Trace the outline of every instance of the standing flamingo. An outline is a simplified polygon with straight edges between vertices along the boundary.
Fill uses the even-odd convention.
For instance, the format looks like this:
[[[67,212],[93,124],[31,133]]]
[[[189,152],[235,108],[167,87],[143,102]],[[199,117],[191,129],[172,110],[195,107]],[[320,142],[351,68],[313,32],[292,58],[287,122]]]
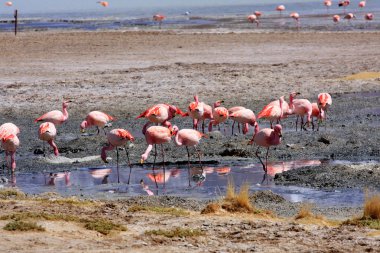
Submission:
[[[109,122],[115,120],[114,117],[111,116],[105,113],[98,111],[91,111],[86,117],[86,119],[81,123],[80,128],[83,133],[87,127],[88,128],[92,126],[96,126],[97,130],[97,134],[99,135],[99,131],[100,133],[99,127],[103,128],[104,133],[106,134],[105,129],[105,127],[108,127],[113,125]]]
[[[277,120],[277,123],[279,123],[280,119],[283,117],[284,113],[283,108],[284,100],[284,96],[281,96],[279,100],[277,100],[273,101],[264,107],[258,114],[257,119],[264,118],[269,120],[271,128],[273,128],[273,121]]]
[[[187,151],[188,157],[188,168],[189,182],[189,186],[191,186],[190,183],[190,154],[188,146],[189,147],[194,147],[195,149],[198,153],[199,158],[199,162],[201,165],[201,154],[196,149],[196,147],[199,143],[201,139],[204,135],[196,130],[190,129],[184,129],[178,130],[178,128],[173,128],[173,129],[175,136],[175,141],[176,145],[181,146],[185,146]]]
[[[343,7],[344,9],[344,14],[346,14],[346,7],[350,4],[350,0],[342,0],[340,1],[339,1],[338,5],[339,7]]]
[[[345,18],[343,19],[347,19],[349,23],[353,18],[354,20],[356,17],[353,13],[349,13],[343,17]]]
[[[366,15],[364,16],[366,21],[372,21],[374,17],[375,16],[371,13],[366,13],[368,14],[364,14]]]
[[[12,123],[5,123],[0,126],[0,138],[2,142],[2,147],[5,151],[5,160],[9,169],[10,167],[13,173],[16,167],[15,156],[16,149],[20,146],[20,142],[17,136],[20,132],[19,128],[15,125]],[[10,164],[8,157],[10,154],[11,158]]]
[[[290,14],[290,17],[294,19],[296,23],[297,27],[298,31],[300,27],[300,23],[299,18],[300,17],[298,13],[296,12],[294,12]]]
[[[248,22],[252,23],[256,23],[257,28],[259,26],[259,22],[257,16],[254,14],[252,14],[247,17]]]
[[[332,4],[331,0],[325,0],[324,3],[324,4],[326,7],[327,13]]]
[[[243,134],[246,134],[249,130],[249,125],[254,126],[257,124],[256,121],[256,117],[253,111],[249,109],[243,109],[235,112],[228,116],[235,121],[244,125],[243,130]]]
[[[330,94],[328,93],[322,93],[318,94],[318,106],[321,115],[323,114],[325,119],[327,120],[327,111],[332,104],[332,99]]]
[[[59,152],[57,146],[54,142],[57,132],[56,128],[54,124],[50,122],[45,122],[41,124],[39,128],[39,139],[43,140],[41,141],[46,141],[47,141],[49,145],[53,148],[55,156],[59,156]],[[43,143],[43,151],[45,157],[45,147],[44,142]]]
[[[255,154],[259,160],[263,167],[265,174],[267,174],[268,170],[267,160],[268,160],[269,149],[271,146],[275,146],[280,144],[281,142],[282,133],[282,129],[281,125],[277,124],[278,125],[275,125],[273,129],[267,128],[260,130],[259,129],[258,124],[255,128],[255,133],[253,137],[249,143],[252,144],[254,143],[258,145],[258,147]],[[260,147],[266,147],[267,149],[265,161],[265,165],[258,154],[258,152]]]
[[[177,107],[172,105],[166,104],[158,104],[151,107],[139,115],[136,119],[144,117],[148,119],[149,121],[144,126],[142,131],[144,135],[145,133],[147,128],[150,124],[151,122],[153,123],[160,124],[169,128],[173,125],[168,121],[175,117],[176,113],[182,116],[188,116]]]
[[[101,152],[101,156],[102,160],[106,163],[108,163],[107,158],[106,151],[108,151],[112,150],[116,147],[117,161],[117,165],[118,183],[120,183],[119,170],[119,156],[118,147],[121,146],[125,146],[125,149],[130,169],[130,170],[128,182],[129,185],[131,173],[131,165],[130,163],[128,150],[126,146],[127,142],[129,141],[133,142],[134,138],[127,130],[123,129],[114,129],[107,133],[107,135],[108,145],[103,147]]]
[[[224,107],[220,106],[223,101],[216,101],[214,104],[214,108],[212,112],[213,116],[213,119],[209,122],[209,126],[208,129],[210,133],[212,131],[212,127],[218,125],[219,128],[219,124],[225,122],[228,118],[229,114],[228,110]],[[220,131],[220,128],[219,129]]]
[[[317,103],[312,103],[312,113],[311,118],[312,128],[313,132],[315,128],[314,123],[314,118],[316,118],[317,124],[317,131],[319,131],[319,123],[322,122],[325,117],[325,115],[324,111],[320,111],[320,110]]]
[[[366,1],[360,1],[358,5],[360,8],[364,8],[366,4]]]
[[[159,23],[159,27],[161,30],[161,26],[163,21],[166,17],[164,15],[158,14],[156,14],[153,16],[153,20]]]
[[[234,106],[236,107],[229,108],[228,111],[229,115],[230,115],[235,112],[243,109],[247,109],[245,107],[239,106]],[[233,119],[232,130],[232,136],[234,133],[234,126],[236,121],[234,120]],[[240,134],[240,124],[238,121],[238,130]]]
[[[10,7],[14,4],[10,1],[9,1],[4,4],[9,7]]]
[[[141,156],[141,163],[145,163],[144,162],[148,157],[154,145],[155,149],[154,158],[153,169],[153,173],[155,168],[154,168],[156,160],[157,154],[157,150],[156,145],[159,144],[161,145],[162,154],[163,158],[163,165],[164,175],[165,173],[165,155],[164,150],[162,144],[171,142],[171,138],[174,134],[175,133],[171,129],[161,126],[150,126],[145,133],[146,143],[147,141],[148,146],[146,150]],[[155,179],[156,186],[158,189],[158,185],[156,180]],[[173,126],[173,130],[175,126]]]
[[[309,127],[310,124],[312,111],[312,106],[309,100],[305,99],[294,99],[299,93],[293,92],[292,94],[291,92],[289,107],[290,108],[289,113],[297,115],[296,126],[296,132],[297,130],[298,120],[298,116],[302,117],[301,118],[301,132],[303,128],[303,130],[307,130],[305,127],[306,123]],[[307,118],[307,121],[304,125],[303,121],[304,122],[303,118],[306,114]]]
[[[18,135],[20,132],[19,128],[14,124],[12,123],[5,123],[0,126],[0,138],[2,138],[9,135],[14,134],[14,135]]]
[[[334,15],[333,17],[333,21],[336,23],[338,23],[340,20],[340,16],[338,15]]]
[[[65,122],[68,118],[69,115],[68,114],[67,108],[69,103],[73,101],[67,100],[67,101],[63,101],[62,106],[62,112],[58,110],[54,110],[47,113],[41,116],[34,121],[37,122],[42,121],[46,122],[50,122],[58,126]]]
[[[277,9],[275,10],[280,12],[280,16],[282,16],[282,11],[286,10],[285,9],[285,6],[283,5],[279,5],[275,8]]]
[[[202,121],[202,132],[204,133],[205,124],[205,120],[208,119],[212,120],[213,119],[212,110],[212,106],[208,105],[203,102],[199,102],[199,99],[197,95],[195,95],[194,98],[195,101],[190,103],[188,107],[188,112],[183,116],[189,116],[194,119],[193,120],[193,128],[197,130],[199,121]]]

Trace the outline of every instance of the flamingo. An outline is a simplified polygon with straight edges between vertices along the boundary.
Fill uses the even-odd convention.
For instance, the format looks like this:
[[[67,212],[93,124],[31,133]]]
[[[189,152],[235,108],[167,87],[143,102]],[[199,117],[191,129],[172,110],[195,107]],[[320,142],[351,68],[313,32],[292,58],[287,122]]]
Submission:
[[[255,11],[253,14],[257,16],[257,20],[258,19],[262,16],[263,13],[259,11]]]
[[[153,20],[159,23],[159,27],[161,30],[161,25],[163,21],[166,17],[163,15],[159,14],[156,14],[153,16]]]
[[[357,17],[352,13],[348,13],[348,14],[344,16],[344,19],[347,19],[350,23],[350,19],[351,20],[355,18]]]
[[[321,93],[319,94],[318,95],[318,107],[320,111],[320,114],[324,116],[325,119],[327,119],[327,111],[332,104],[332,99],[330,94],[328,93]]]
[[[47,141],[49,145],[53,148],[55,156],[59,156],[59,152],[57,146],[54,142],[55,136],[56,138],[57,131],[55,126],[54,123],[49,122],[45,122],[41,124],[39,128],[39,139],[43,140],[41,141]],[[44,142],[43,143],[43,151],[45,157],[45,149]]]
[[[329,8],[330,6],[331,8],[332,2],[329,0],[325,0],[324,2],[324,6],[325,5],[328,12]]]
[[[360,1],[358,5],[360,8],[364,8],[366,4],[366,1]]]
[[[265,128],[261,130],[259,129],[258,125],[256,125],[255,130],[255,132],[252,139],[250,140],[249,144],[253,144],[254,143],[258,145],[258,147],[255,153],[261,164],[262,164],[265,175],[267,174],[268,170],[267,159],[268,161],[269,148],[272,146],[276,146],[280,144],[281,142],[282,133],[282,129],[281,125],[277,124],[278,125],[275,125],[273,129],[267,128]],[[265,165],[258,154],[258,152],[260,147],[266,147],[267,149],[265,161]]]
[[[210,133],[212,131],[212,127],[218,125],[219,128],[219,124],[225,122],[228,118],[229,114],[228,110],[224,107],[219,106],[224,102],[222,101],[216,101],[214,104],[214,108],[212,112],[213,116],[213,118],[214,119],[210,120],[208,129]]]
[[[0,138],[2,141],[2,147],[5,151],[5,160],[9,169],[10,167],[13,173],[16,167],[15,157],[15,153],[20,144],[20,142],[17,136],[20,132],[19,128],[15,125],[12,123],[5,123],[0,126]],[[8,156],[8,155],[12,156],[11,157],[11,161],[9,165]]]
[[[296,12],[294,12],[290,14],[290,17],[294,19],[296,23],[297,27],[298,30],[300,28],[300,24],[299,17],[300,17],[298,13]]]
[[[292,92],[290,96],[290,100],[289,107],[290,108],[289,113],[297,115],[296,126],[296,132],[297,130],[298,120],[298,116],[302,117],[301,118],[301,129],[307,130],[305,127],[306,123],[309,127],[310,124],[312,111],[312,106],[309,100],[305,99],[294,99],[294,98],[301,93]],[[303,118],[306,114],[307,118],[307,122],[303,125]]]
[[[235,112],[228,116],[239,123],[244,124],[243,130],[243,134],[246,134],[249,130],[249,125],[254,126],[257,124],[256,121],[256,117],[252,110],[248,109],[243,109]]]
[[[234,106],[236,107],[232,107],[228,109],[228,111],[229,115],[237,111],[244,109],[246,109],[245,107],[241,106]],[[234,130],[235,120],[233,120],[232,129],[232,135],[234,134],[233,132]],[[238,128],[240,134],[240,125],[238,122]]]
[[[153,168],[153,173],[157,155],[157,150],[156,145],[159,144],[161,145],[162,154],[163,158],[163,163],[164,175],[165,173],[165,155],[164,150],[162,144],[171,142],[171,137],[175,134],[172,130],[166,127],[160,126],[150,126],[145,133],[146,143],[147,141],[148,146],[146,150],[141,156],[141,163],[145,163],[144,162],[148,157],[153,147],[154,144],[155,148],[154,159]],[[158,185],[156,180],[155,179],[156,186],[158,189]],[[176,126],[173,126],[174,130]]]
[[[6,6],[11,7],[13,4],[13,2],[9,1],[5,3]]]
[[[103,147],[101,153],[101,158],[106,164],[107,162],[108,164],[106,151],[108,151],[112,150],[116,147],[117,161],[117,165],[118,183],[120,183],[119,170],[119,156],[118,147],[121,146],[126,146],[126,145],[128,141],[134,142],[134,138],[127,130],[123,129],[114,129],[107,133],[107,135],[108,145]],[[130,170],[128,182],[129,185],[131,173],[131,166],[129,158],[129,155],[127,147],[125,147],[125,149],[130,169]]]
[[[19,128],[14,124],[12,123],[5,123],[0,126],[0,138],[2,138],[9,135],[14,134],[14,135],[18,135],[20,132]]]
[[[275,10],[280,12],[280,17],[282,15],[282,11],[286,10],[285,9],[285,6],[283,5],[279,5],[275,8],[277,9]]]
[[[142,131],[144,135],[145,133],[147,128],[151,122],[153,123],[160,124],[169,128],[173,125],[168,121],[175,117],[176,113],[182,116],[188,116],[177,107],[172,105],[166,104],[158,104],[151,107],[139,115],[136,119],[144,117],[148,119],[149,121],[144,126]]]
[[[190,183],[190,155],[188,146],[189,147],[194,147],[197,152],[196,147],[199,143],[202,137],[206,136],[205,135],[196,130],[190,129],[184,129],[178,130],[178,128],[173,128],[173,129],[175,136],[175,142],[177,146],[185,146],[187,151],[188,157],[188,167],[189,183],[189,187],[191,186]],[[201,165],[201,155],[199,151],[198,153],[199,158],[199,162]]]
[[[317,103],[312,103],[312,111],[311,118],[312,128],[314,131],[314,116],[317,120],[317,124],[318,123],[317,127],[317,131],[319,131],[319,122],[320,122],[325,118],[325,114],[324,111],[320,111],[320,110]]]
[[[264,118],[269,120],[271,128],[273,128],[273,121],[277,120],[277,123],[279,123],[280,119],[283,117],[284,113],[283,108],[284,100],[284,96],[281,96],[280,99],[273,101],[264,107],[258,114],[257,119]]]
[[[55,125],[59,126],[67,120],[69,115],[68,114],[67,108],[69,103],[73,101],[69,100],[66,100],[68,101],[63,101],[62,106],[62,112],[58,110],[55,110],[48,112],[45,114],[36,119],[35,122],[43,121],[46,122],[50,122],[54,124]]]
[[[256,23],[257,28],[259,26],[259,22],[257,16],[254,14],[252,14],[248,16],[247,19],[250,23]]]
[[[370,21],[372,21],[374,17],[375,16],[371,13],[366,13],[368,14],[365,14],[364,18],[365,16],[365,20]]]
[[[342,0],[340,1],[339,1],[338,5],[339,7],[343,7],[344,9],[344,15],[346,12],[346,7],[350,4],[350,0]]]
[[[340,20],[340,16],[338,15],[334,15],[333,17],[333,21],[336,23],[338,23]]]
[[[80,128],[83,133],[87,127],[88,128],[92,126],[96,126],[97,130],[97,134],[99,135],[99,127],[103,128],[104,133],[106,134],[105,129],[105,127],[108,127],[113,125],[109,122],[115,120],[115,118],[105,113],[98,111],[91,111],[86,117],[86,119],[81,123]]]
[[[202,131],[204,134],[205,120],[208,119],[213,120],[212,108],[211,106],[206,104],[203,102],[199,102],[199,99],[197,95],[195,95],[194,98],[195,101],[190,103],[188,107],[188,112],[183,116],[189,116],[194,119],[193,120],[193,128],[197,130],[198,128],[198,122],[202,120]]]
[[[104,7],[108,7],[109,5],[110,4],[106,1],[99,1],[96,3],[98,3]]]

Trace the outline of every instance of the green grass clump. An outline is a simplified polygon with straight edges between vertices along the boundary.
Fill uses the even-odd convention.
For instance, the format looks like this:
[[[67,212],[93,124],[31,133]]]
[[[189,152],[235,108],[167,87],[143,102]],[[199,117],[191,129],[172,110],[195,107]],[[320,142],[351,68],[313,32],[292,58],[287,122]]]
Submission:
[[[16,189],[10,188],[0,189],[0,199],[21,199],[25,198],[26,195],[22,192]]]
[[[138,212],[143,211],[156,213],[163,214],[167,214],[172,215],[177,217],[182,216],[187,216],[191,214],[189,212],[182,209],[176,208],[159,207],[151,206],[146,206],[134,205],[128,208],[129,213],[130,212]]]
[[[85,228],[89,230],[93,230],[98,232],[104,235],[107,235],[111,233],[111,231],[115,230],[116,231],[124,231],[128,230],[123,226],[119,224],[116,224],[112,222],[105,219],[96,219],[98,220],[88,221],[85,224]]]
[[[10,222],[2,229],[10,231],[45,231],[45,228],[42,227],[38,225],[34,222],[28,222],[17,220],[15,220]]]
[[[180,238],[191,237],[195,237],[205,235],[205,233],[198,229],[193,229],[176,227],[176,228],[169,230],[160,230],[162,229],[155,230],[151,230],[145,231],[146,236],[147,235],[151,235],[162,236],[170,238],[178,237]]]

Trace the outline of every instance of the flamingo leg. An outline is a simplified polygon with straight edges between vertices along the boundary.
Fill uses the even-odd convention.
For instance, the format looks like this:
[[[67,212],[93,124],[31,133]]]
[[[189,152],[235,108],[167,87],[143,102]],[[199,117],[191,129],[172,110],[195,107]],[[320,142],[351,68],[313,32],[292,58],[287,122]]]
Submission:
[[[325,132],[327,129],[327,110],[325,110]]]
[[[119,168],[119,154],[118,147],[116,147],[117,161],[117,171],[118,183],[120,183]]]
[[[299,118],[298,114],[296,120],[296,132],[297,130],[298,122]]]
[[[238,123],[238,129],[240,135],[241,132],[240,123]]]
[[[265,170],[265,174],[267,174],[267,167],[268,157],[269,151],[269,147],[267,148],[266,157],[266,161]]]
[[[96,127],[97,131],[97,135],[99,135],[100,131],[99,127],[97,125]]]
[[[266,172],[265,165],[262,160],[258,154],[258,153],[260,146],[257,148],[255,155],[256,153],[256,156],[259,160],[263,167],[264,172]]]
[[[126,156],[127,156],[128,163],[130,170],[128,180],[128,184],[127,182],[128,186],[130,184],[130,180],[132,169],[132,167],[130,161],[128,149],[125,145]]]
[[[156,144],[154,145],[155,151],[154,156],[153,169],[152,167],[153,172],[153,176],[155,181],[156,187],[158,190],[158,186],[156,178],[155,170],[155,166],[157,154],[157,149]]]
[[[188,157],[188,179],[189,187],[191,187],[191,184],[190,175],[191,177],[190,172],[190,155],[188,147],[189,146],[185,146],[187,151]]]
[[[47,156],[45,154],[45,142],[43,140],[43,157]]]
[[[205,133],[205,120],[203,120],[202,123],[202,133]]]
[[[234,133],[234,131],[235,121],[233,121],[232,128],[232,137]]]
[[[165,174],[166,176],[165,171],[165,155],[163,145],[161,144],[162,155],[163,159],[163,165],[164,179],[164,189],[165,187],[165,180],[166,182],[165,178]]]

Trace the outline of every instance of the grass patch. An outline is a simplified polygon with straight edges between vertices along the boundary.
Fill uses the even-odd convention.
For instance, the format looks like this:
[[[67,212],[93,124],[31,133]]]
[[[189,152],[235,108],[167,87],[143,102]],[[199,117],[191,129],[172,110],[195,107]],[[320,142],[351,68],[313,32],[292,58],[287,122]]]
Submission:
[[[23,199],[27,196],[24,193],[16,189],[12,188],[5,188],[0,190],[0,199]]]
[[[219,209],[220,211],[221,206],[217,203],[209,203],[201,212],[201,214],[207,214],[216,213]]]
[[[162,214],[167,214],[179,217],[180,216],[187,216],[191,214],[187,211],[182,209],[176,208],[158,207],[150,206],[146,206],[134,205],[129,208],[128,207],[128,212],[141,212],[141,211],[157,213]]]
[[[249,186],[247,182],[242,185],[238,194],[235,192],[235,188],[233,183],[230,179],[227,186],[226,195],[224,199],[224,202],[221,207],[229,212],[247,212],[249,213],[254,212],[254,208],[250,201],[249,194]]]
[[[85,224],[85,228],[89,230],[93,230],[98,232],[104,235],[107,235],[111,233],[111,231],[115,230],[116,231],[124,231],[128,230],[123,226],[119,224],[116,224],[112,222],[105,219],[96,219],[98,220],[91,221],[87,221]]]
[[[311,208],[312,210],[312,205],[308,203],[302,205],[298,213],[295,217],[296,220],[301,219],[310,218],[314,218],[315,215],[312,213]]]
[[[45,231],[45,228],[42,227],[38,225],[34,222],[28,222],[17,220],[15,220],[10,222],[2,229],[9,231]]]
[[[48,198],[39,198],[35,200],[42,202],[43,203],[51,203],[60,205],[79,206],[89,206],[96,205],[96,202],[88,200],[82,200],[75,197],[72,197],[68,198],[52,198],[54,199]]]
[[[77,216],[61,214],[52,214],[41,212],[42,213],[28,212],[21,212],[19,213],[14,213],[6,215],[0,216],[0,220],[8,220],[10,219],[18,221],[22,220],[31,219],[42,219],[52,221],[56,221],[61,220],[69,222],[80,222],[83,220]]]
[[[343,79],[348,80],[362,80],[373,79],[380,78],[380,72],[360,72],[358,73],[344,77]]]
[[[200,236],[205,235],[205,233],[198,229],[193,229],[176,227],[176,228],[169,230],[160,230],[162,229],[155,230],[151,230],[145,231],[145,235],[151,235],[162,236],[170,238],[178,237],[181,238],[192,237],[196,237]]]

